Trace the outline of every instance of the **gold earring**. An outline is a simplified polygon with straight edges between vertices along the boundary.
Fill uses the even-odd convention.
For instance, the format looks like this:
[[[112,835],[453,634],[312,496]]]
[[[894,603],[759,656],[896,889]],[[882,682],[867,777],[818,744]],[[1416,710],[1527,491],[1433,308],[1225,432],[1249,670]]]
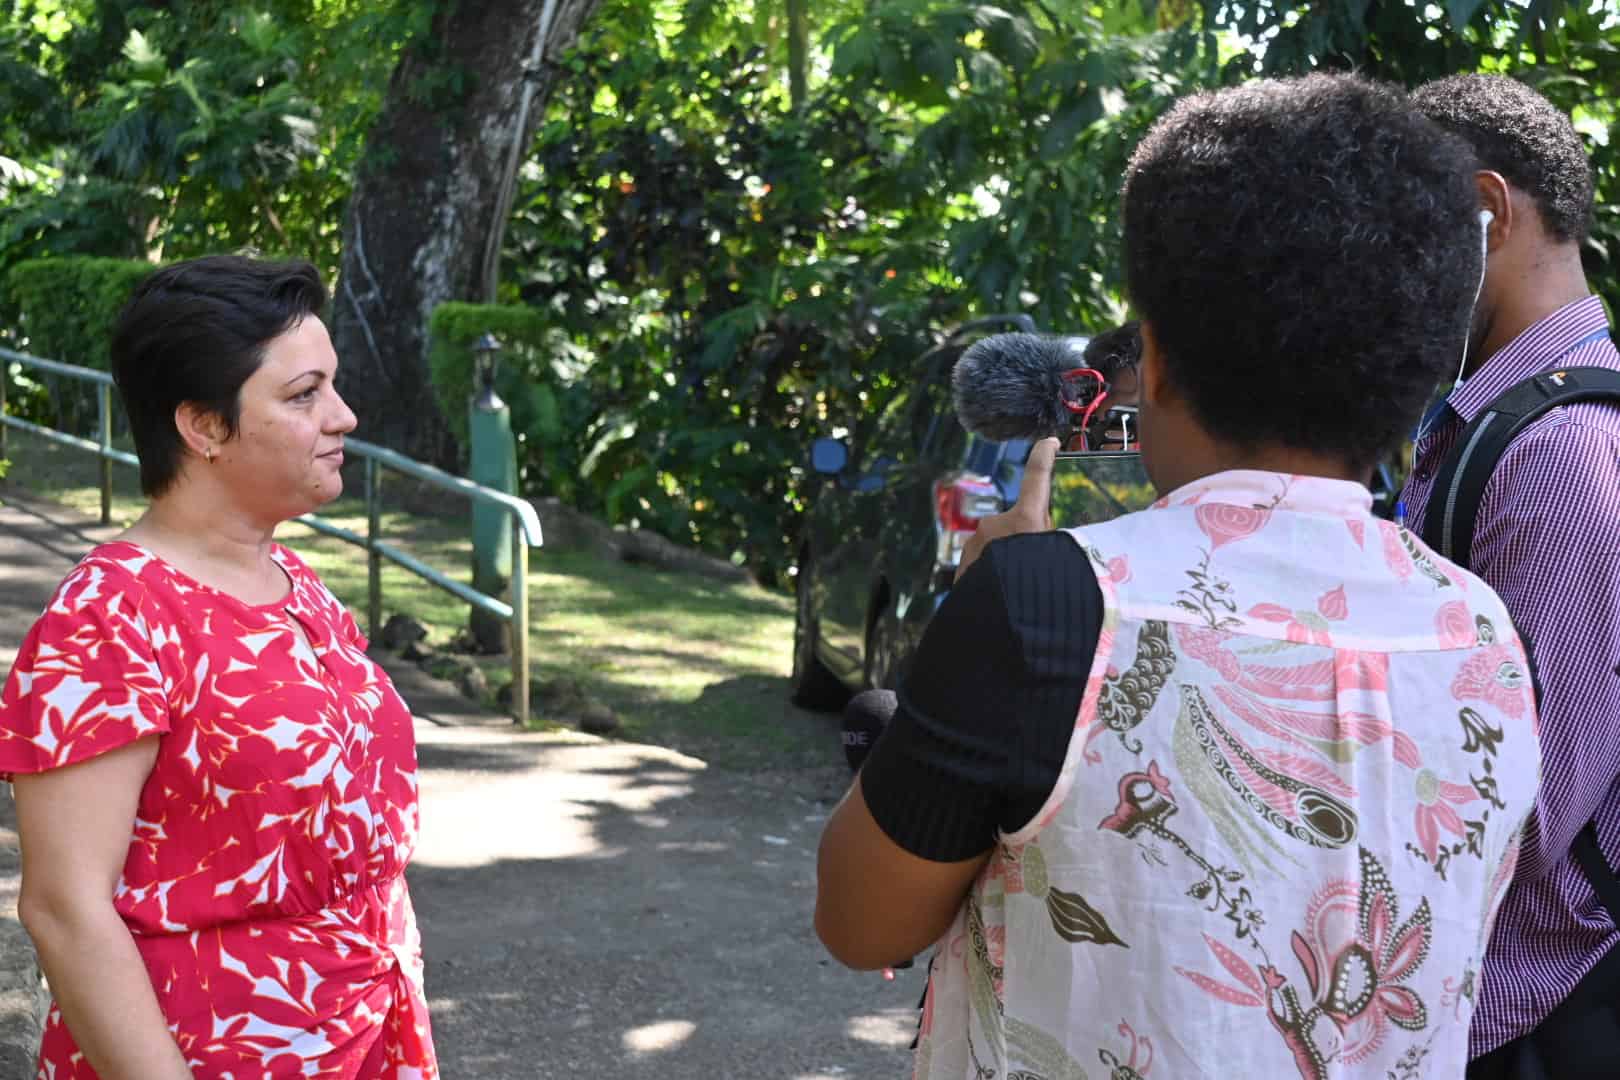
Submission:
[[[212,447],[207,447],[205,450],[205,458],[209,465],[213,463],[215,455]]]

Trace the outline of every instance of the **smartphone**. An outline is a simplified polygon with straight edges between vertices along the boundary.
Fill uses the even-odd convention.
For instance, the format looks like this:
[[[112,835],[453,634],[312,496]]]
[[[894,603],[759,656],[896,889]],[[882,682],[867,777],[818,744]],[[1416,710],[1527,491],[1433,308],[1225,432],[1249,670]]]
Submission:
[[[1142,465],[1140,454],[1135,451],[1065,451],[1058,452],[1054,467],[1050,506],[1054,527],[1061,529],[1096,523],[1149,507],[1158,497]]]

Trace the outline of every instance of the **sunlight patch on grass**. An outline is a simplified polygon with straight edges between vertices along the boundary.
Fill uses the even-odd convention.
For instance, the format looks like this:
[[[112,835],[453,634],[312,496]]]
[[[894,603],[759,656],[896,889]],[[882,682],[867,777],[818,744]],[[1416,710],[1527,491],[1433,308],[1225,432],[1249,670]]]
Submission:
[[[55,443],[30,433],[8,430],[6,457],[12,462],[5,481],[25,492],[59,502],[85,514],[99,516],[101,503],[99,460],[89,452]],[[112,467],[111,523],[127,527],[144,511],[145,501],[139,490],[138,471],[132,467],[115,462]],[[114,442],[119,449],[132,450],[130,444]]]

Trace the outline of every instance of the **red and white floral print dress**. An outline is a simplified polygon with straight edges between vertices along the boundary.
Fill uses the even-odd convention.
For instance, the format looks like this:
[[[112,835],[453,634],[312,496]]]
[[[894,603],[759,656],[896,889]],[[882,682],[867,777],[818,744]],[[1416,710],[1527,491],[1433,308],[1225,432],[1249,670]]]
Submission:
[[[96,547],[67,577],[25,640],[0,699],[0,777],[75,764],[147,735],[161,735],[155,766],[143,789],[115,904],[141,952],[171,1031],[197,1077],[429,1078],[437,1076],[415,919],[403,874],[417,840],[417,793],[414,737],[409,713],[384,673],[365,656],[365,640],[344,608],[297,556],[277,545],[272,554],[292,582],[286,599],[252,606],[198,583],[131,542]],[[95,1076],[54,1006],[41,1043],[40,1080],[88,1080]]]

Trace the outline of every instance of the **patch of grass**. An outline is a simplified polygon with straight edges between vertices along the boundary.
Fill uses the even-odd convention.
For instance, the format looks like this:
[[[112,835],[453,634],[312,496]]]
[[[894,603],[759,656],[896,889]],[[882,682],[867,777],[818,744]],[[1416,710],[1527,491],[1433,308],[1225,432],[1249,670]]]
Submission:
[[[754,769],[824,763],[838,756],[835,718],[798,709],[787,701],[793,624],[793,598],[748,584],[725,583],[626,563],[589,552],[540,549],[532,552],[529,583],[532,676],[545,680],[568,676],[621,715],[624,738],[671,747],[725,767]],[[100,512],[97,463],[87,454],[12,431],[10,483],[92,514]],[[459,497],[447,496],[450,516],[438,517],[388,508],[382,513],[382,536],[415,557],[465,582],[471,579],[470,520]],[[429,644],[442,649],[468,621],[468,607],[462,600],[385,561],[382,572],[384,616],[404,612],[429,626]],[[367,565],[364,550],[291,523],[280,533],[365,624]],[[133,469],[115,465],[114,521],[128,524],[143,507]],[[364,500],[347,495],[326,508],[322,516],[362,536],[366,528]],[[494,688],[510,681],[506,657],[479,658]],[[548,717],[536,714],[535,725],[547,725]]]
[[[4,475],[7,483],[26,492],[54,500],[86,514],[100,515],[100,473],[98,460],[88,452],[59,444],[29,433],[7,430],[9,468]],[[134,468],[114,462],[112,469],[112,500],[111,515],[113,523],[127,526],[140,516],[145,504],[139,490],[138,475]],[[115,441],[116,448],[132,452],[132,447],[125,442]]]

